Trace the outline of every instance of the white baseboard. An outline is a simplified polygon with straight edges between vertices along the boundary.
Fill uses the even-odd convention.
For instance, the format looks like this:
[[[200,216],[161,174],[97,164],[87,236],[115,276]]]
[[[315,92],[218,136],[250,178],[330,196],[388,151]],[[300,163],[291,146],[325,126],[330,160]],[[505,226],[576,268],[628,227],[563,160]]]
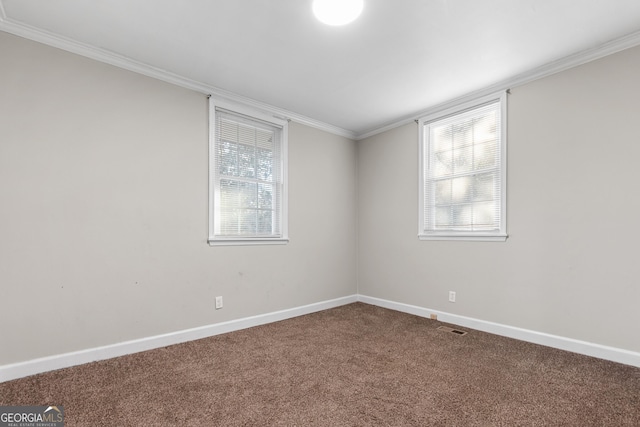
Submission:
[[[36,374],[153,349],[231,332],[333,308],[358,301],[369,304],[427,318],[436,313],[440,321],[512,338],[633,366],[640,367],[640,353],[630,351],[524,329],[448,313],[412,305],[361,295],[352,295],[344,297],[294,308],[190,329],[89,349],[0,366],[0,383]]]
[[[436,314],[439,321],[449,323],[524,341],[568,351],[633,366],[640,367],[640,353],[626,350],[544,333],[453,314],[402,303],[362,295],[358,295],[358,301],[369,304],[427,318],[432,314]]]
[[[74,352],[51,356],[8,365],[0,366],[0,383],[40,373],[144,351],[204,338],[283,320],[332,308],[356,302],[358,298],[356,294],[349,296],[289,309],[220,323],[130,341]]]

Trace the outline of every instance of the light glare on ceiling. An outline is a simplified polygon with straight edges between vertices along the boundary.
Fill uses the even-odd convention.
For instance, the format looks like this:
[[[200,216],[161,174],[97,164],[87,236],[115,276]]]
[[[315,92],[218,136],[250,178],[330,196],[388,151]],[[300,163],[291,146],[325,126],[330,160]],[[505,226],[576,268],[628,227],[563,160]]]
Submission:
[[[312,8],[315,15],[320,21],[328,25],[337,26],[348,24],[357,18],[362,11],[364,4],[364,0],[314,0]]]

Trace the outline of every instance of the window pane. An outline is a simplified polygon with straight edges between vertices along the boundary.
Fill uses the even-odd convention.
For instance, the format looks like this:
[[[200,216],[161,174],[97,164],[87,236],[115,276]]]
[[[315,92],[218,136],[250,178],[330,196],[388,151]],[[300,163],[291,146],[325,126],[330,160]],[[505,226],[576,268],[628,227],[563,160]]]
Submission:
[[[238,172],[239,176],[252,178],[256,176],[255,164],[256,166],[255,150],[255,146],[239,145],[238,150]]]
[[[256,183],[244,182],[238,182],[238,189],[240,200],[240,206],[244,208],[257,208],[258,204],[257,185]]]
[[[478,228],[493,228],[496,222],[496,218],[495,203],[491,202],[486,202],[484,203],[478,203],[474,205],[473,220],[474,225]]]
[[[497,131],[497,111],[490,111],[480,116],[474,120],[474,139],[475,143],[480,143],[491,140],[496,140],[498,136]]]
[[[432,148],[433,152],[449,151],[453,149],[452,128],[449,124],[449,126],[441,126],[433,128],[432,141]]]
[[[451,209],[450,205],[445,207],[437,207],[435,211],[436,212],[435,219],[435,228],[449,228],[452,223]]]
[[[258,186],[258,207],[264,209],[271,209],[273,206],[273,185],[269,184],[259,183]]]
[[[474,145],[474,170],[478,170],[496,167],[499,153],[498,150],[498,142],[496,139],[491,141],[480,144]]]
[[[452,194],[451,198],[453,203],[465,203],[471,200],[472,194],[472,177],[464,177],[456,178],[452,180]]]
[[[248,145],[255,146],[256,136],[256,129],[252,126],[240,123],[238,131],[238,142],[242,144]]]
[[[258,148],[257,153],[256,162],[257,172],[256,176],[258,180],[267,181],[273,181],[273,153],[271,150],[259,149]]]
[[[242,209],[238,211],[238,234],[243,235],[251,235],[256,234],[257,226],[257,214],[256,210]]]
[[[272,131],[261,129],[257,129],[256,136],[256,146],[261,149],[264,149],[270,151],[274,150],[274,132]]]
[[[452,224],[454,228],[462,229],[465,228],[470,228],[471,223],[473,216],[473,210],[472,205],[456,205],[452,207]]]
[[[265,211],[258,211],[258,231],[257,229],[258,234],[272,234],[273,230],[272,211],[269,210]]]
[[[233,143],[237,143],[239,139],[238,138],[238,130],[239,124],[233,121],[224,119],[219,119],[219,129],[220,137],[219,135],[220,140]]]
[[[228,209],[235,208],[239,207],[238,186],[238,182],[224,179],[220,180],[220,202],[223,209]]]
[[[453,148],[459,148],[473,144],[473,120],[470,119],[465,121],[458,123],[453,124]]]
[[[238,169],[237,165],[238,155],[238,148],[237,144],[225,141],[223,141],[218,145],[217,160],[218,160],[217,164],[218,170],[220,175],[233,176],[238,176]]]
[[[237,234],[238,230],[238,211],[235,209],[230,209],[228,210],[221,210],[220,234],[225,235],[232,235]]]
[[[447,151],[445,152],[435,153],[433,157],[432,172],[432,177],[436,178],[451,175],[453,171],[453,164],[452,151]]]
[[[473,201],[475,202],[495,200],[496,180],[496,173],[487,173],[485,174],[481,174],[474,177]]]
[[[438,205],[451,204],[452,191],[451,186],[452,180],[448,179],[448,180],[437,181],[435,184],[435,204]]]
[[[453,174],[467,173],[471,171],[473,167],[473,146],[468,146],[463,148],[457,149],[453,151]]]

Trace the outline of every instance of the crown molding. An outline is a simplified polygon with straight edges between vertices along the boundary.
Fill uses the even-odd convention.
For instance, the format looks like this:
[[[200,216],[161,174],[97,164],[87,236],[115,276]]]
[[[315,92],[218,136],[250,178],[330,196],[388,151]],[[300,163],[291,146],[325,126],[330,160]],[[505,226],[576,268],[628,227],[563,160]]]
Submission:
[[[178,75],[169,71],[146,64],[116,53],[80,42],[12,19],[7,17],[4,9],[2,0],[0,0],[0,30],[18,36],[95,60],[172,84],[221,99],[245,105],[280,118],[284,118],[337,135],[351,139],[355,139],[356,133],[294,112],[259,101],[210,85]]]
[[[436,113],[493,93],[514,88],[599,59],[630,48],[640,45],[640,31],[638,31],[595,47],[564,57],[497,83],[446,102],[435,105],[416,114],[411,115],[370,131],[356,135],[356,140],[362,140],[412,122],[424,116]]]
[[[8,18],[2,0],[0,0],[0,30],[12,34],[105,63],[221,99],[246,105],[273,115],[280,118],[284,118],[343,137],[356,140],[362,140],[412,122],[422,117],[499,91],[508,90],[598,59],[640,45],[640,31],[622,37],[592,48],[567,56],[481,89],[430,107],[415,114],[405,116],[379,127],[363,133],[357,133],[281,108],[213,86],[178,75],[169,71],[154,67],[113,52],[76,41],[72,39]]]

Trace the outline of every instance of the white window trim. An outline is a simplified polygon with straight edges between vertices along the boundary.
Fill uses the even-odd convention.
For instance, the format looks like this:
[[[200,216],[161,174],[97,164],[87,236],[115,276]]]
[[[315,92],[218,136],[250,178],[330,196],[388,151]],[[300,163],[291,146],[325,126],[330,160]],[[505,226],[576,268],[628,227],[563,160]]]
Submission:
[[[418,236],[420,240],[459,241],[505,241],[508,237],[506,226],[507,222],[507,123],[507,91],[501,91],[452,107],[424,116],[418,120],[419,136],[419,213]],[[501,189],[501,214],[499,230],[489,232],[483,231],[472,232],[466,231],[436,231],[425,233],[424,228],[425,216],[424,183],[424,124],[437,121],[496,101],[500,101],[501,125]]]
[[[209,97],[209,184],[208,188],[209,200],[209,225],[208,242],[209,246],[232,245],[270,245],[287,244],[289,240],[288,235],[288,120],[273,116],[268,113],[239,104]],[[215,174],[216,108],[229,111],[268,123],[281,128],[282,147],[281,154],[283,188],[281,196],[281,236],[275,237],[223,237],[215,235],[215,221],[216,197],[214,184]]]

